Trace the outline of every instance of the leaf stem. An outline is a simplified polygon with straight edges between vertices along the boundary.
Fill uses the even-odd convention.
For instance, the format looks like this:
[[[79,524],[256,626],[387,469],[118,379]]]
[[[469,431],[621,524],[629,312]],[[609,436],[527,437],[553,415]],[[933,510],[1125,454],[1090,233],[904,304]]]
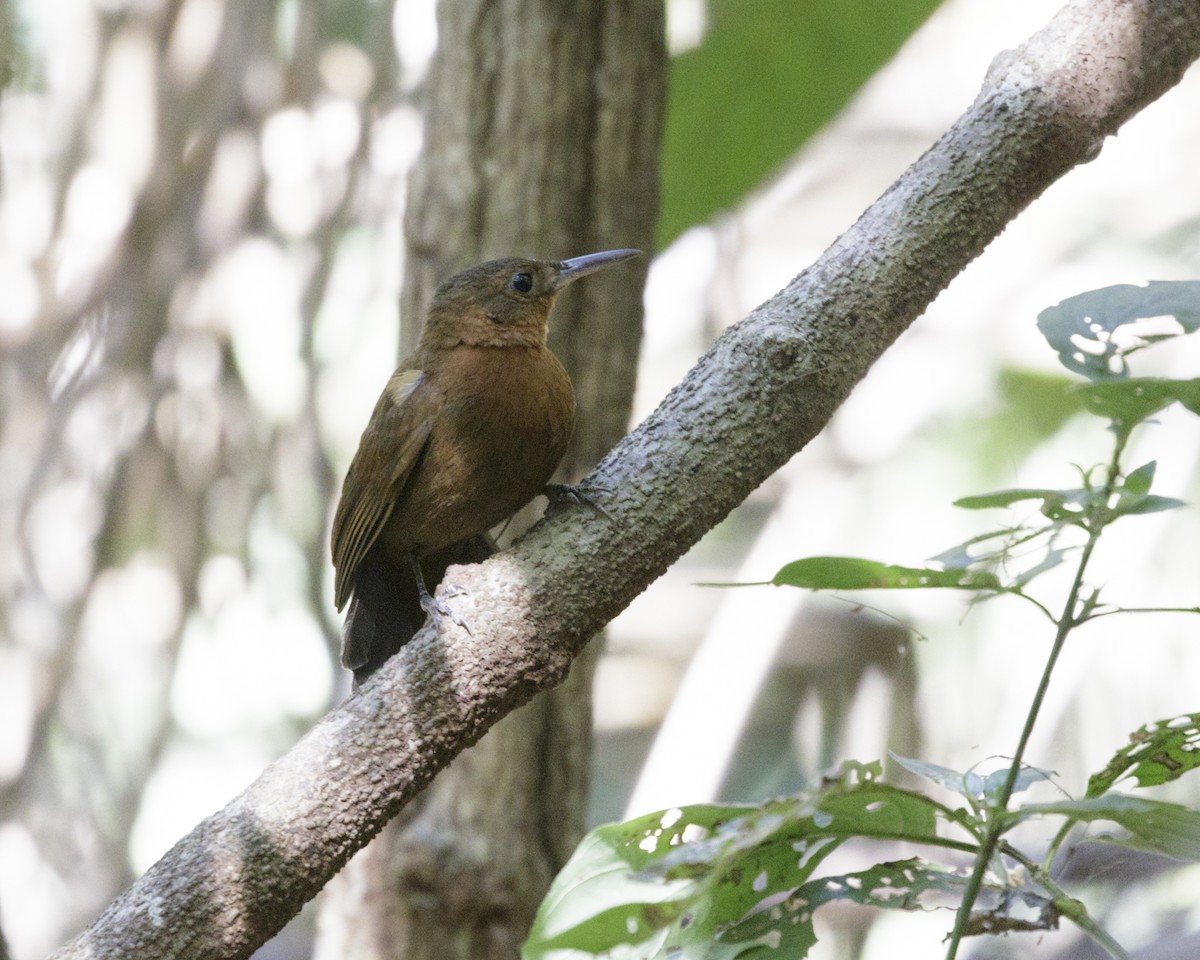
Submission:
[[[1042,862],[1041,873],[1049,879],[1054,862],[1062,845],[1078,821],[1068,819],[1055,835],[1048,847]]]
[[[1049,608],[1032,596],[1026,593],[1020,587],[1014,587],[1006,590],[1007,593],[1025,600],[1033,605],[1053,623],[1057,624],[1058,620],[1049,609]]]
[[[1115,960],[1128,960],[1128,955],[1122,946],[1095,924],[1083,913],[1062,909],[1061,905],[1072,900],[1069,894],[1050,877],[1046,868],[1033,861],[1019,850],[1002,840],[999,845],[1001,852],[1023,865],[1030,873],[1038,876],[1038,883],[1053,896],[1060,908],[1060,914],[1075,923],[1086,935],[1090,937]],[[1069,823],[1060,837],[1071,827]],[[1056,842],[1061,838],[1056,837]]]

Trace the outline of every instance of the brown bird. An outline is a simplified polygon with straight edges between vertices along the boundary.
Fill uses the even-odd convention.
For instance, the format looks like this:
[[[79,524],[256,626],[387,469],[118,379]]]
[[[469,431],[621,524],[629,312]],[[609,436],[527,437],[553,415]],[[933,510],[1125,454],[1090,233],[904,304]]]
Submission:
[[[558,292],[574,280],[639,254],[639,250],[621,249],[590,254],[559,262],[509,258],[491,261],[454,275],[435,291],[418,347],[391,376],[375,407],[345,479],[332,530],[332,557],[335,570],[335,604],[338,610],[351,600],[343,634],[342,660],[360,682],[411,638],[426,617],[448,615],[450,611],[430,596],[425,584],[437,585],[449,564],[482,561],[494,548],[487,532],[542,492],[566,450],[574,425],[575,401],[568,374],[546,344],[549,315]]]

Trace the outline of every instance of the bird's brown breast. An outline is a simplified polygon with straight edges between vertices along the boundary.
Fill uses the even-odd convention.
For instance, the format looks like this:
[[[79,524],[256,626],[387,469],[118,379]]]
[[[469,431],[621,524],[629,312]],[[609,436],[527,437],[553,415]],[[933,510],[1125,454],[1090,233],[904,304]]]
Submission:
[[[573,429],[575,406],[570,380],[558,359],[544,346],[496,347],[460,346],[440,353],[436,375],[440,384],[452,385],[434,422],[424,454],[403,491],[381,536],[387,551],[400,555],[415,547],[421,549],[437,548],[493,527],[535,497],[546,485],[566,450]]]

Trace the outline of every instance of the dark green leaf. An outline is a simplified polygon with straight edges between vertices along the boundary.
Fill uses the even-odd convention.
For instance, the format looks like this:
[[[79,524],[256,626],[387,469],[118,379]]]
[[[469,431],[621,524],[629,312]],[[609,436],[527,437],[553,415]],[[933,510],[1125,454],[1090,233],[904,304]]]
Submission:
[[[1154,786],[1169,782],[1200,765],[1200,713],[1187,714],[1145,725],[1131,735],[1130,744],[1116,753],[1104,769],[1088,780],[1087,797],[1095,797],[1104,793],[1119,780],[1127,776],[1135,777],[1138,787]]]
[[[1200,325],[1200,281],[1152,281],[1144,287],[1117,285],[1079,294],[1041,312],[1037,320],[1038,327],[1068,369],[1095,381],[1122,379],[1129,375],[1125,356],[1150,343],[1163,339],[1163,335],[1137,336],[1135,330],[1129,331],[1124,347],[1112,335],[1120,327],[1132,325],[1149,318],[1174,316],[1184,332],[1191,333]]]
[[[782,568],[771,581],[776,585],[787,585],[817,590],[824,589],[854,590],[865,589],[892,589],[947,588],[974,590],[998,590],[1003,589],[997,577],[991,573],[960,568],[952,569],[913,568],[885,564],[861,558],[841,557],[812,557],[795,561]]]
[[[1018,813],[1023,817],[1032,814],[1064,815],[1073,820],[1084,821],[1106,820],[1117,823],[1129,833],[1128,837],[1105,836],[1100,839],[1137,849],[1160,853],[1177,859],[1200,860],[1200,813],[1180,805],[1113,793],[1082,799],[1023,806]]]

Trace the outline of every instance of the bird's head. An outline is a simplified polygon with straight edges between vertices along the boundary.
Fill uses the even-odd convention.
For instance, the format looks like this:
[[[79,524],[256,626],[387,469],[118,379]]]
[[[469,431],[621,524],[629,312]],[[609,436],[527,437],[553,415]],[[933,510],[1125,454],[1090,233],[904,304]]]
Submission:
[[[562,261],[549,261],[518,258],[506,258],[490,261],[455,274],[438,287],[431,302],[422,341],[430,345],[449,347],[460,344],[487,346],[525,345],[545,342],[548,318],[557,294],[574,280],[640,254],[636,249],[619,249],[589,254]]]

